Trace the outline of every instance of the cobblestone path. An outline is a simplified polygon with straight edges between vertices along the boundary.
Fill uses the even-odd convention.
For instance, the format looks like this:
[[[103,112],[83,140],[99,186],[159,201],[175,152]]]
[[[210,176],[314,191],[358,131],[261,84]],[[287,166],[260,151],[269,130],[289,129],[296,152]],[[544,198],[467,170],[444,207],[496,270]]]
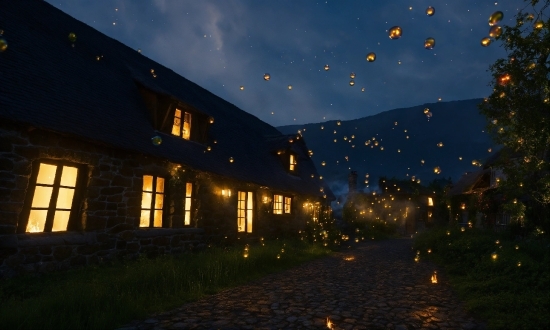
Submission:
[[[327,329],[327,316],[333,324],[333,329],[485,329],[484,325],[468,315],[454,293],[449,288],[445,275],[438,271],[438,284],[432,284],[430,279],[436,267],[428,262],[414,263],[415,252],[411,250],[412,239],[396,239],[384,241],[363,243],[353,250],[336,253],[332,256],[310,262],[296,268],[268,276],[249,284],[224,291],[165,313],[155,315],[144,321],[135,321],[123,329],[323,329]],[[347,262],[344,257],[355,257]]]

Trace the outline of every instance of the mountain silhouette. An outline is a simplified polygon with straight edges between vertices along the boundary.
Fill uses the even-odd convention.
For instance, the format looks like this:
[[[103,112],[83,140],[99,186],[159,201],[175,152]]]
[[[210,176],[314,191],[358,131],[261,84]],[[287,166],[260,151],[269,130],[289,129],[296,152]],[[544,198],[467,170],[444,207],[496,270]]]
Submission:
[[[366,174],[369,174],[369,189],[377,189],[378,176],[394,177],[402,179],[415,177],[425,184],[436,178],[451,178],[453,182],[457,181],[463,173],[479,169],[471,163],[474,159],[482,162],[500,148],[493,142],[486,129],[486,118],[480,114],[477,106],[484,99],[472,99],[457,101],[431,103],[408,108],[400,108],[353,120],[340,121],[336,120],[300,125],[291,125],[277,127],[283,134],[291,134],[300,131],[308,147],[313,153],[312,158],[319,172],[331,187],[336,194],[347,192],[347,177],[350,170],[358,171],[358,189],[365,189]],[[423,112],[427,107],[431,113],[431,119]],[[434,167],[439,167],[441,174],[434,173]],[[369,139],[371,144],[364,145]],[[437,146],[441,142],[443,147]],[[373,145],[378,141],[378,146]]]

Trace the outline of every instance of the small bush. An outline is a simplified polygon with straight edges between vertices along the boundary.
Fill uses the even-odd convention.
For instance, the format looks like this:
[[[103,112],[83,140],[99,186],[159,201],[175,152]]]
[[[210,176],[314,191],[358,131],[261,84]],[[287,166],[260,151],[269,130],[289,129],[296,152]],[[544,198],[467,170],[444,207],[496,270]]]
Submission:
[[[550,315],[548,311],[550,307],[550,242],[547,236],[534,234],[524,239],[512,239],[509,232],[497,234],[492,232],[469,228],[464,231],[458,228],[435,228],[417,236],[414,243],[415,249],[420,251],[421,258],[428,258],[445,267],[452,285],[466,303],[468,309],[487,321],[491,329],[541,329],[550,327]]]

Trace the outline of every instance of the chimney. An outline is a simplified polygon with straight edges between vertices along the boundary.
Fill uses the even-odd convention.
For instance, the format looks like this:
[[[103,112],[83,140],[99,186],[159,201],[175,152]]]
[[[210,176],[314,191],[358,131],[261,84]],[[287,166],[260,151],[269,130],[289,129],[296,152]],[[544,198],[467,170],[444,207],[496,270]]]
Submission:
[[[349,192],[349,193],[353,193],[357,191],[357,172],[352,170],[348,176]]]

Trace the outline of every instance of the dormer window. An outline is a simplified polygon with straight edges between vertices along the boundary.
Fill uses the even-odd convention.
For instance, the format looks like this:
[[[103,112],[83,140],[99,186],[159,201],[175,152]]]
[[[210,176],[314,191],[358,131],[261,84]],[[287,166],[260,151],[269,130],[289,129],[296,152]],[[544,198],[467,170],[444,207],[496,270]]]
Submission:
[[[296,167],[297,162],[296,161],[296,156],[292,153],[290,153],[289,158],[289,168],[290,172],[294,172]]]
[[[179,109],[175,109],[174,120],[172,130],[172,134],[183,138],[189,141],[191,134],[191,113],[187,112],[183,112]]]

